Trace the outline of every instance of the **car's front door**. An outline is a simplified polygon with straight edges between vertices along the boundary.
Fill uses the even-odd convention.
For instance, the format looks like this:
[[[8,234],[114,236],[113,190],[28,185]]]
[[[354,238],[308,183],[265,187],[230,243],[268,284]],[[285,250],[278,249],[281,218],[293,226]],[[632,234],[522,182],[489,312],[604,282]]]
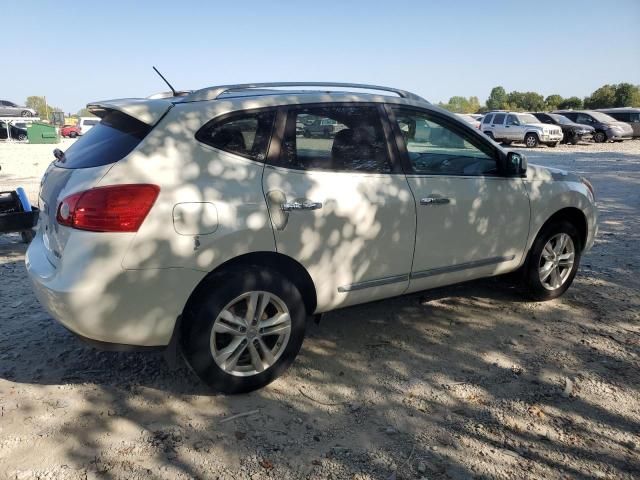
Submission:
[[[415,238],[415,204],[408,184],[389,142],[391,135],[380,105],[346,104],[324,104],[308,106],[291,106],[281,110],[263,176],[263,189],[268,204],[278,252],[293,258],[305,267],[315,284],[319,312],[334,308],[404,293],[408,285]],[[333,120],[344,127],[332,138],[312,138],[296,135],[296,124],[306,117],[317,117],[323,120]]]
[[[524,128],[520,123],[516,115],[510,114],[506,116],[505,125],[505,138],[512,141],[523,140],[525,135]]]
[[[4,101],[0,100],[0,116],[8,116],[9,114],[7,108],[6,101]]]
[[[417,221],[416,244],[409,290],[414,291],[509,271],[517,267],[524,253],[529,231],[530,212],[529,199],[522,179],[502,176],[501,153],[494,145],[460,122],[430,111],[400,107],[390,107],[389,111],[408,181],[416,201]],[[412,137],[412,125],[425,119],[430,124],[449,131],[441,143],[427,142]]]

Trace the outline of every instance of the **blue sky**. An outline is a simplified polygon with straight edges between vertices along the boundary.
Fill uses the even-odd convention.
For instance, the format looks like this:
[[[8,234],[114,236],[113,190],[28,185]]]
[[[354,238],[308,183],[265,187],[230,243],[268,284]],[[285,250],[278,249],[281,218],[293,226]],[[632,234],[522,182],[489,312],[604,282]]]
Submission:
[[[14,43],[0,63],[0,98],[23,102],[28,95],[45,95],[49,103],[72,113],[94,99],[144,96],[166,89],[150,67],[156,64],[176,88],[190,89],[219,84],[259,81],[326,80],[382,84],[412,90],[433,102],[446,101],[451,95],[478,96],[482,103],[496,84],[512,90],[585,96],[604,83],[630,82],[640,85],[640,0],[517,1],[336,1],[282,1],[276,7],[264,2],[119,1],[97,2],[49,2],[8,0],[2,6],[2,37]]]

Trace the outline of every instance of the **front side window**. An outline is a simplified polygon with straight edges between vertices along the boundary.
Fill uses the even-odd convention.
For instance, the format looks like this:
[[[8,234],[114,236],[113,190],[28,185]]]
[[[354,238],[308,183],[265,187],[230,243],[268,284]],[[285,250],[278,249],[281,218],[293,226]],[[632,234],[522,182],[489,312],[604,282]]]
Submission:
[[[496,114],[494,118],[493,124],[503,124],[505,118],[505,114]]]
[[[579,123],[586,124],[590,124],[595,123],[592,117],[588,115],[581,113],[579,113],[576,120],[578,124]]]
[[[282,152],[278,165],[287,168],[303,170],[326,170],[371,173],[391,173],[392,169],[387,144],[378,110],[376,106],[344,106],[333,105],[290,108],[287,115],[287,121],[282,146]],[[305,123],[307,118],[316,118],[322,129],[301,131],[295,126]]]
[[[491,175],[497,174],[497,163],[493,155],[493,148],[462,129],[458,129],[442,120],[426,112],[421,112],[400,108],[393,108],[397,125],[404,140],[411,167],[414,173],[436,175],[460,175],[464,176]]]
[[[507,118],[506,124],[511,126],[511,125],[515,126],[520,125],[520,123],[515,115],[508,115]]]
[[[220,120],[215,119],[204,126],[196,133],[196,139],[210,146],[254,160],[261,161],[265,159],[275,118],[275,109],[263,111],[251,112],[241,112],[229,115]]]

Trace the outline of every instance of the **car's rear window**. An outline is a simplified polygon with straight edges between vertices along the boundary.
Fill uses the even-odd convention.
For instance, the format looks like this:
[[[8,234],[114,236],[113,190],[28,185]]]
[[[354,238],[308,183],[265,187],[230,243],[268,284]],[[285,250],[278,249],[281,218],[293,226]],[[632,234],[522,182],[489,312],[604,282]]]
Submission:
[[[131,152],[143,139],[148,134],[152,127],[118,111],[110,111],[93,127],[66,150],[63,158],[56,161],[55,165],[63,168],[74,169],[95,167],[114,163],[121,159]]]

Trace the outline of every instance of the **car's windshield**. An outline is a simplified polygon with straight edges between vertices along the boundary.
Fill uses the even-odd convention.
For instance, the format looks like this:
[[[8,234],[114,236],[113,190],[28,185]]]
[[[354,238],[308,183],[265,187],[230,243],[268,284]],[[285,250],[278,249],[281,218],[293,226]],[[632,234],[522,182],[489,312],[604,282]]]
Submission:
[[[521,124],[540,123],[540,121],[534,116],[530,114],[518,114],[517,117]]]
[[[547,114],[552,118],[559,124],[569,125],[573,123],[569,119],[562,115],[556,114]]]
[[[601,112],[589,112],[590,115],[597,120],[601,122],[609,123],[612,122],[616,122],[616,120],[612,117],[608,115]]]

